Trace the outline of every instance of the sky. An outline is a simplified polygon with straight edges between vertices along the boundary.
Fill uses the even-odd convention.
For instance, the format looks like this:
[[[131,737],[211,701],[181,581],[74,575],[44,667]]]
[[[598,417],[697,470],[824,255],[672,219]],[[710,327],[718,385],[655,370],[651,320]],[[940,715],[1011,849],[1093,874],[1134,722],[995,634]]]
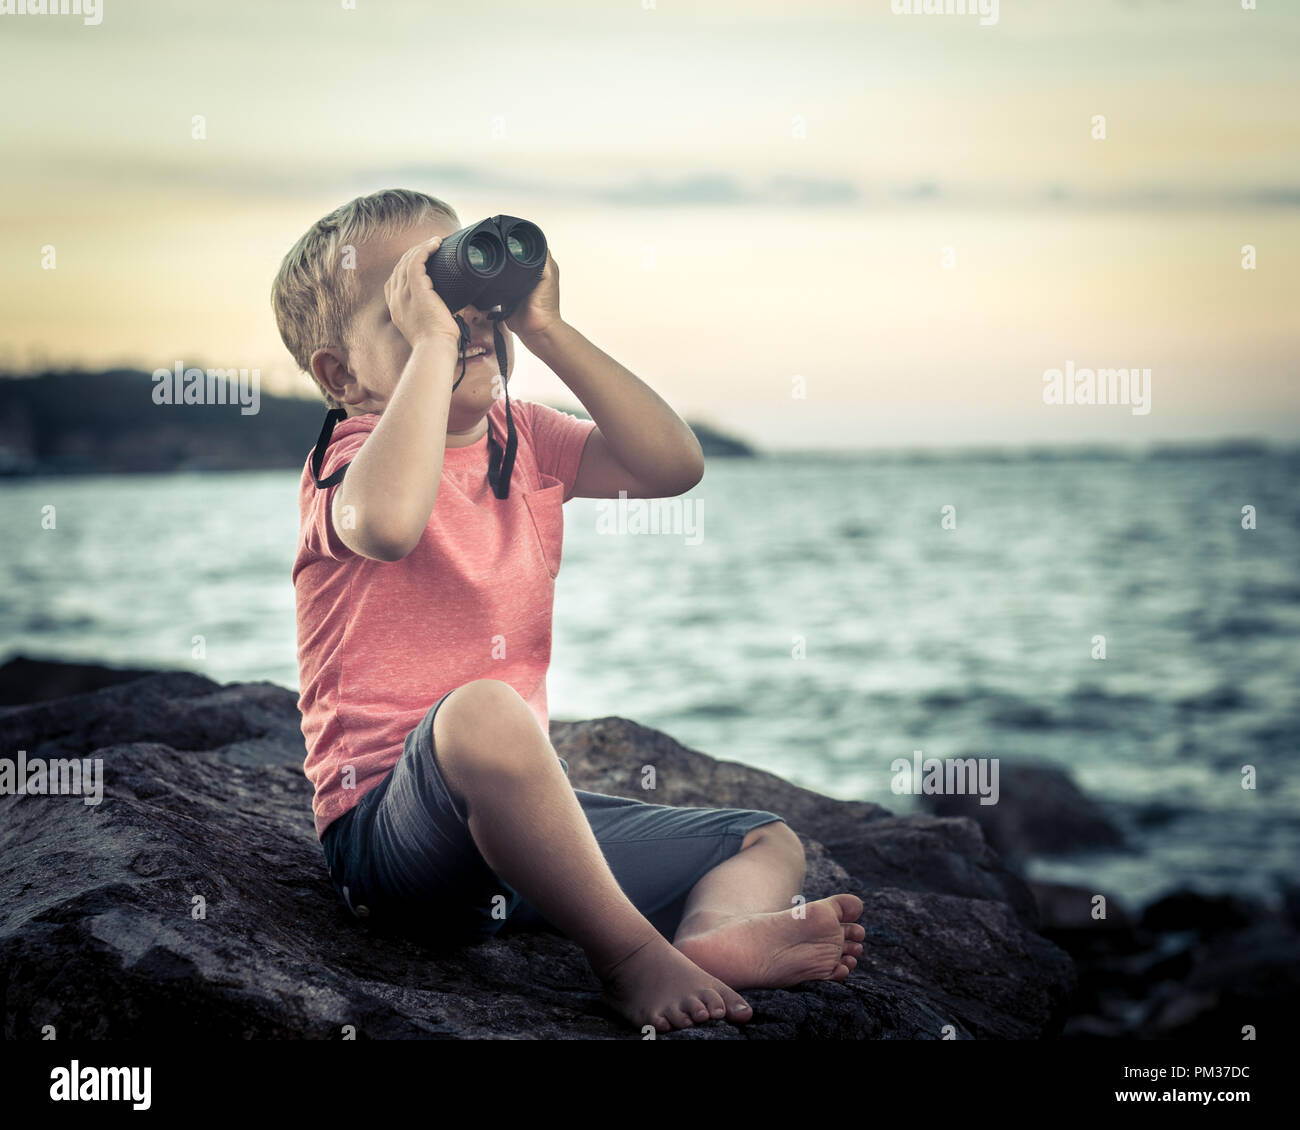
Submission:
[[[414,0],[233,0],[220,4],[104,0],[97,23],[76,15],[0,14],[0,146],[0,367],[15,371],[43,365],[258,368],[265,391],[316,395],[283,348],[269,308],[269,284],[284,253],[312,222],[352,196],[391,186],[415,187],[450,202],[466,225],[495,212],[529,217],[544,229],[559,268],[563,317],[657,390],[679,412],[774,450],[1099,443],[1133,445],[1246,437],[1286,442],[1300,434],[1296,298],[1300,231],[1300,4],[1243,0],[1004,0],[991,17],[894,12],[904,0],[599,0],[465,6]],[[1044,404],[1045,373],[1065,368],[1150,370],[1148,405]],[[520,348],[511,394],[574,407],[579,403],[555,374]]]

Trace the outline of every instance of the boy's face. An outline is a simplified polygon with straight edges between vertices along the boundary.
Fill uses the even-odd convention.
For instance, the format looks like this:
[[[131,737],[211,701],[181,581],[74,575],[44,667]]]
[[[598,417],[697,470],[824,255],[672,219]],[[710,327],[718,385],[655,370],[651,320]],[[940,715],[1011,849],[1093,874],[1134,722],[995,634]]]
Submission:
[[[368,240],[356,246],[356,277],[359,299],[350,329],[345,373],[337,374],[345,382],[344,395],[339,397],[351,415],[382,412],[395,391],[412,349],[390,318],[384,287],[398,260],[412,246],[436,236],[448,237],[460,228],[450,220],[435,220],[409,227],[391,237]],[[465,362],[465,376],[452,395],[448,423],[448,445],[456,446],[455,439],[471,443],[485,431],[485,416],[493,402],[494,382],[498,375],[491,320],[473,305],[457,311],[467,324],[472,338],[466,353],[485,343],[488,352]],[[501,323],[506,348],[508,377],[514,361],[513,334]],[[460,359],[456,359],[453,381],[461,375]]]

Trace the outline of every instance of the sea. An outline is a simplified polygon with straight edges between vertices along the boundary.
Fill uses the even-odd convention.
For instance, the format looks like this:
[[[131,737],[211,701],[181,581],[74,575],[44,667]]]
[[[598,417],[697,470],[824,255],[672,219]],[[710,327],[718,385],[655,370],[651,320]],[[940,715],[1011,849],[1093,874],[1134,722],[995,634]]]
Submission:
[[[835,798],[872,801],[899,813],[918,811],[918,797],[894,791],[897,759],[971,757],[1059,765],[1115,818],[1130,839],[1127,849],[1034,861],[1032,877],[1088,885],[1136,905],[1179,887],[1273,899],[1300,856],[1300,451],[1237,446],[1203,449],[783,455],[710,460],[702,483],[677,500],[570,500],[557,591],[548,692],[552,719],[625,716],[715,757],[758,767]],[[297,528],[297,471],[57,477],[0,480],[0,660],[13,655],[197,671],[221,682],[267,680],[297,690],[294,596],[290,578]]]

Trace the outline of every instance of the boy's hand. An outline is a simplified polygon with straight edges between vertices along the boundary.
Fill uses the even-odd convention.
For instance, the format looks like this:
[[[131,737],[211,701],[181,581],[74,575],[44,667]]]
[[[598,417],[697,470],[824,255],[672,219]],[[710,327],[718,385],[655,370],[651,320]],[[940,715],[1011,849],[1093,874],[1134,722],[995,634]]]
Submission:
[[[445,304],[434,288],[426,266],[427,260],[442,242],[442,237],[435,237],[409,248],[398,261],[385,285],[385,296],[393,323],[413,349],[419,342],[448,336],[459,345],[460,328]]]
[[[543,333],[560,322],[558,268],[548,249],[548,255],[542,276],[534,288],[506,321],[506,327],[522,338]]]

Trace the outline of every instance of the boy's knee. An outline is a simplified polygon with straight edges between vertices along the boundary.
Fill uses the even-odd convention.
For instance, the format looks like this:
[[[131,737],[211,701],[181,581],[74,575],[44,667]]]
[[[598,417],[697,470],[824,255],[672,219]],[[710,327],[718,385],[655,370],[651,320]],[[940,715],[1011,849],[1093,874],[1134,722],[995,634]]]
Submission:
[[[510,684],[498,679],[485,678],[469,681],[453,691],[439,714],[451,707],[456,714],[466,712],[490,718],[497,716],[504,711],[508,712],[520,707],[527,710],[527,705],[519,694]]]
[[[541,733],[540,727],[531,709],[515,689],[501,680],[479,679],[462,685],[450,694],[434,716],[434,745],[440,761],[454,762],[460,770],[479,768],[499,772],[521,764]]]
[[[742,842],[742,849],[763,840],[780,845],[788,850],[791,855],[806,859],[806,854],[798,835],[783,821],[771,821],[751,829]]]

